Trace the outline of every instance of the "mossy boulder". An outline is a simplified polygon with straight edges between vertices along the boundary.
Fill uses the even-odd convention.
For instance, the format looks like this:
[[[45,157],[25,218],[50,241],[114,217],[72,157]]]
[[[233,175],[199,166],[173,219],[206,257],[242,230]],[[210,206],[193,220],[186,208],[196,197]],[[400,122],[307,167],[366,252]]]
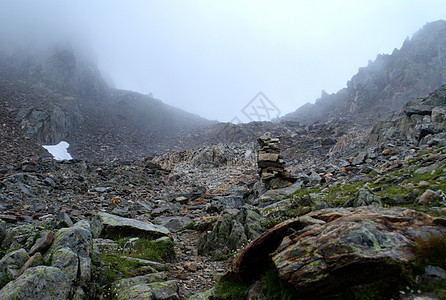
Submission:
[[[63,272],[57,267],[39,266],[37,267],[29,268],[17,279],[9,283],[0,290],[0,298],[5,300],[20,299],[39,300],[44,299],[63,300],[68,299],[71,287],[69,282]]]
[[[135,299],[180,299],[179,294],[178,296],[179,289],[177,281],[172,280],[168,281],[158,282],[146,282],[139,280],[134,281],[130,281],[126,280],[125,282],[117,282],[114,286],[114,291],[116,299],[122,300]]]
[[[210,254],[216,257],[241,248],[249,243],[249,241],[260,235],[265,229],[261,224],[262,216],[256,211],[251,209],[243,208],[237,214],[233,215],[228,214],[218,221],[212,230],[210,234],[203,235],[199,242],[198,249],[199,254],[204,255]]]

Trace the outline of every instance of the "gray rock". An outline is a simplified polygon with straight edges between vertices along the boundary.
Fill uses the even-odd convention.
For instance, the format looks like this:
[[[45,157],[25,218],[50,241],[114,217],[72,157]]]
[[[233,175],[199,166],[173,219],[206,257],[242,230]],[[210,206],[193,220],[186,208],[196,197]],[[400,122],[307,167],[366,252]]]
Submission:
[[[53,243],[47,253],[53,253],[59,249],[65,247],[69,248],[76,254],[80,256],[89,257],[92,251],[92,237],[89,223],[84,220],[78,222],[74,225],[72,227],[60,229],[55,235]]]
[[[436,192],[430,189],[427,189],[420,197],[418,201],[418,204],[421,205],[428,205],[436,201],[438,201],[442,199],[441,195],[441,191]]]
[[[179,294],[178,296],[179,289],[177,281],[170,280],[170,281],[159,282],[149,283],[143,283],[127,285],[123,285],[119,284],[119,283],[115,285],[116,299],[122,300],[133,299],[150,299],[169,300],[180,299]]]
[[[238,209],[243,206],[245,203],[242,196],[237,196],[231,195],[229,196],[216,197],[207,205],[206,210],[206,211],[210,213],[215,212],[220,212],[224,210],[225,209]]]
[[[166,217],[161,216],[157,217],[153,220],[153,223],[166,227],[169,231],[174,232],[175,232],[182,228],[186,225],[193,221],[193,220],[186,216],[170,216]]]
[[[142,237],[157,238],[162,236],[166,236],[170,233],[168,229],[162,226],[150,224],[148,223],[133,219],[125,218],[117,216],[103,212],[99,212],[93,220],[92,223],[92,232],[95,237],[99,237],[108,238],[113,237],[118,235],[125,236],[135,236]]]
[[[443,268],[435,266],[427,265],[425,268],[425,275],[429,277],[436,277],[442,279],[446,279],[446,272]]]
[[[201,237],[198,246],[198,253],[201,255],[206,255],[210,254],[214,256],[218,256],[238,249],[249,243],[249,241],[260,235],[265,230],[261,224],[262,216],[254,210],[243,208],[235,215],[226,215],[216,223],[210,234],[206,234]]]
[[[35,267],[41,265],[43,265],[45,262],[40,252],[37,252],[29,258],[26,262],[20,269],[18,274],[16,275],[18,276],[22,275],[27,269],[31,267]]]
[[[53,222],[53,225],[55,229],[59,229],[65,227],[69,227],[73,225],[73,222],[69,216],[66,212],[59,212]]]
[[[17,250],[9,253],[4,256],[0,261],[0,271],[2,275],[12,279],[13,278],[18,274],[21,267],[26,263],[29,258],[29,256],[26,250],[22,248],[22,249]]]
[[[313,186],[317,184],[321,184],[320,183],[322,179],[322,177],[317,173],[312,173],[309,177],[309,183],[312,187]]]
[[[372,192],[365,188],[361,188],[356,192],[355,197],[353,201],[353,207],[368,206],[375,206],[382,207],[382,204],[380,200],[379,196],[373,194]]]
[[[65,247],[59,249],[53,253],[51,266],[57,267],[62,270],[68,280],[72,283],[77,279],[79,268],[79,257],[69,248]]]
[[[93,247],[92,240],[92,236],[89,223],[84,220],[78,222],[69,228],[63,228],[58,231],[55,236],[54,241],[46,256],[47,260],[52,255],[54,256],[60,249],[64,249],[57,254],[60,256],[60,263],[64,263],[62,261],[65,254],[66,259],[70,259],[70,265],[65,265],[66,268],[71,268],[71,264],[74,263],[74,256],[70,252],[77,256],[78,266],[77,276],[80,280],[81,285],[85,285],[90,280],[91,274],[91,258]],[[67,248],[71,251],[66,250],[63,248]]]
[[[2,243],[1,248],[5,249],[9,252],[22,248],[26,249],[30,249],[34,243],[35,239],[38,234],[38,232],[35,227],[31,224],[27,224],[25,225],[20,225],[6,231],[6,235]]]
[[[8,284],[0,290],[0,299],[8,300],[11,299],[30,299],[41,300],[45,299],[52,300],[63,300],[67,299],[71,288],[69,282],[62,271],[56,267],[38,266],[26,270],[22,276]]]

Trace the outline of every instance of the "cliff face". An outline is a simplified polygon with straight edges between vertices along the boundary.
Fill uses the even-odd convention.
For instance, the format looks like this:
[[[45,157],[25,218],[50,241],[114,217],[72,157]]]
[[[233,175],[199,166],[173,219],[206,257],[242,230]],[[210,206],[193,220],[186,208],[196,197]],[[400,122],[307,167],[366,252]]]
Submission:
[[[308,103],[299,108],[294,112],[284,116],[283,119],[297,121],[303,124],[310,124],[317,121],[328,122],[335,120],[348,120],[366,125],[371,125],[379,119],[387,117],[392,113],[400,110],[406,102],[419,97],[423,97],[446,82],[446,21],[436,21],[425,25],[422,29],[415,33],[411,39],[407,39],[399,50],[395,49],[391,55],[378,55],[375,61],[369,63],[367,67],[360,68],[357,74],[347,83],[347,87],[334,94],[329,95],[323,92],[322,96],[313,104]]]

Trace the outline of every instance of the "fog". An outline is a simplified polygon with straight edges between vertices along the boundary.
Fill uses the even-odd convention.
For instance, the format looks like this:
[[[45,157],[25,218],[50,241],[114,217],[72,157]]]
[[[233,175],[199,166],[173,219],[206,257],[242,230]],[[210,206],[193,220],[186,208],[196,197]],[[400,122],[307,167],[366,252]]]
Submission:
[[[235,117],[243,121],[248,121],[242,110],[260,91],[280,110],[281,115],[293,111],[305,102],[312,102],[321,95],[321,89],[331,94],[344,87],[350,78],[378,54],[390,53],[426,23],[444,18],[446,4],[445,0],[343,1],[326,0],[322,1],[243,1],[227,0],[223,1],[123,0],[70,1],[66,0],[0,0],[0,37],[9,37],[0,41],[10,40],[27,45],[43,45],[58,42],[70,42],[94,59],[106,78],[118,88],[150,94],[164,102],[209,119],[229,122]]]

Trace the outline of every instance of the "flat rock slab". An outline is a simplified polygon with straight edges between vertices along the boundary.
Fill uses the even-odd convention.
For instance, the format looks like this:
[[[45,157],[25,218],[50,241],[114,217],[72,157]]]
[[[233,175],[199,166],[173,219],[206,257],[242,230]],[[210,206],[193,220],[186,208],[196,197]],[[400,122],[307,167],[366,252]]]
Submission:
[[[180,299],[179,294],[178,296],[179,289],[177,281],[172,280],[168,281],[147,283],[139,281],[131,281],[124,284],[119,282],[114,285],[114,290],[116,298],[120,300],[135,299],[160,299],[169,300]]]
[[[171,232],[165,227],[156,225],[133,219],[121,217],[103,212],[99,212],[92,221],[91,225],[92,227],[92,232],[94,237],[109,238],[120,236],[127,236],[147,238],[155,239],[164,236],[168,236]]]

